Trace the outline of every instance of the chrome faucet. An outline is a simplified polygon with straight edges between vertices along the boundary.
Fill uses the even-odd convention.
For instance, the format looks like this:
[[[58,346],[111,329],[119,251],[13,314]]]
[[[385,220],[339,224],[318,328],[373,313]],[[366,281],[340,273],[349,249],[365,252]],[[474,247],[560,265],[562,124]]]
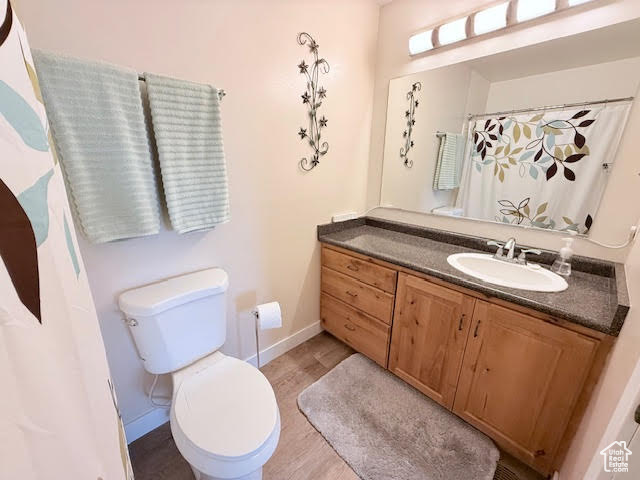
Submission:
[[[527,253],[531,253],[534,254],[539,255],[543,252],[537,249],[521,249],[520,253],[517,258],[516,262],[525,266],[528,262],[526,256]]]
[[[495,241],[488,241],[487,245],[499,247],[494,255],[494,258],[508,262],[526,265],[527,264],[526,253],[541,254],[541,251],[536,249],[522,249],[519,255],[515,258],[516,240],[514,237],[510,237],[504,244],[499,243]]]
[[[507,252],[506,257],[507,261],[513,261],[515,253],[516,244],[516,240],[514,237],[510,237],[506,242],[503,247],[503,248],[507,250]]]

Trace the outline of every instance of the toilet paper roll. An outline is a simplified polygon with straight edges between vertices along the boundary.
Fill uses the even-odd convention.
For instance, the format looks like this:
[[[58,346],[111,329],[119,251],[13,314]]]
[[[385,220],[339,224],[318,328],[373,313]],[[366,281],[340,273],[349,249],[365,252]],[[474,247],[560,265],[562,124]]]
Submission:
[[[269,303],[261,304],[256,307],[256,312],[258,320],[258,325],[261,330],[279,328],[282,326],[282,320],[281,311],[279,303],[274,301]]]

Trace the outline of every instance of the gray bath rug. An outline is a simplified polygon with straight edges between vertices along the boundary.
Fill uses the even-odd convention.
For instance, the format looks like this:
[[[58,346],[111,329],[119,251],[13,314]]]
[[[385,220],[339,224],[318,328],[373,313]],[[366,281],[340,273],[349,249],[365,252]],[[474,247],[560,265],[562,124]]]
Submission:
[[[454,415],[361,354],[354,354],[306,389],[298,396],[298,406],[312,424],[338,453],[363,480],[492,480],[500,454],[490,439]]]

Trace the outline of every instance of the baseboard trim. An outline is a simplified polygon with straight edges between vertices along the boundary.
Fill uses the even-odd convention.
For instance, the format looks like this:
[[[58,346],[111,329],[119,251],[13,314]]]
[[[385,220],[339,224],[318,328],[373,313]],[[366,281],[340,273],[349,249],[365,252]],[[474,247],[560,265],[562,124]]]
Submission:
[[[143,436],[147,433],[155,429],[168,421],[169,421],[169,408],[155,408],[124,425],[126,438],[128,444]]]
[[[266,348],[260,350],[260,357],[261,367],[264,366],[274,359],[292,349],[316,335],[322,332],[322,328],[320,322],[318,321],[304,328]],[[253,355],[245,359],[245,361],[257,367],[257,355]]]
[[[312,324],[260,351],[260,356],[261,366],[265,365],[274,359],[301,344],[321,332],[322,328],[319,321]],[[125,433],[128,444],[141,437],[165,423],[169,420],[169,409],[161,408],[155,408],[133,420],[125,425]],[[257,365],[257,359],[256,355],[252,355],[244,360],[255,366]]]

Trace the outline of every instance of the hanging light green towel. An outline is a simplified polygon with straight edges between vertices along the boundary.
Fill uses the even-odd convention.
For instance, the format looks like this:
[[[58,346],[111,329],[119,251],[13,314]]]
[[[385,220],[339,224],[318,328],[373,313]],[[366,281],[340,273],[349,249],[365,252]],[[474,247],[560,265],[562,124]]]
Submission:
[[[159,206],[148,137],[144,120],[137,72],[106,64],[71,58],[33,50],[33,56],[46,109],[57,151],[63,170],[73,214],[86,237],[93,244],[159,233],[160,228]]]
[[[465,143],[465,136],[461,134],[445,133],[441,139],[433,182],[433,190],[450,190],[458,187],[464,153]]]
[[[172,227],[180,233],[210,229],[217,225],[230,220],[230,210],[218,90],[210,86],[145,73],[152,120],[158,151],[165,197]]]

